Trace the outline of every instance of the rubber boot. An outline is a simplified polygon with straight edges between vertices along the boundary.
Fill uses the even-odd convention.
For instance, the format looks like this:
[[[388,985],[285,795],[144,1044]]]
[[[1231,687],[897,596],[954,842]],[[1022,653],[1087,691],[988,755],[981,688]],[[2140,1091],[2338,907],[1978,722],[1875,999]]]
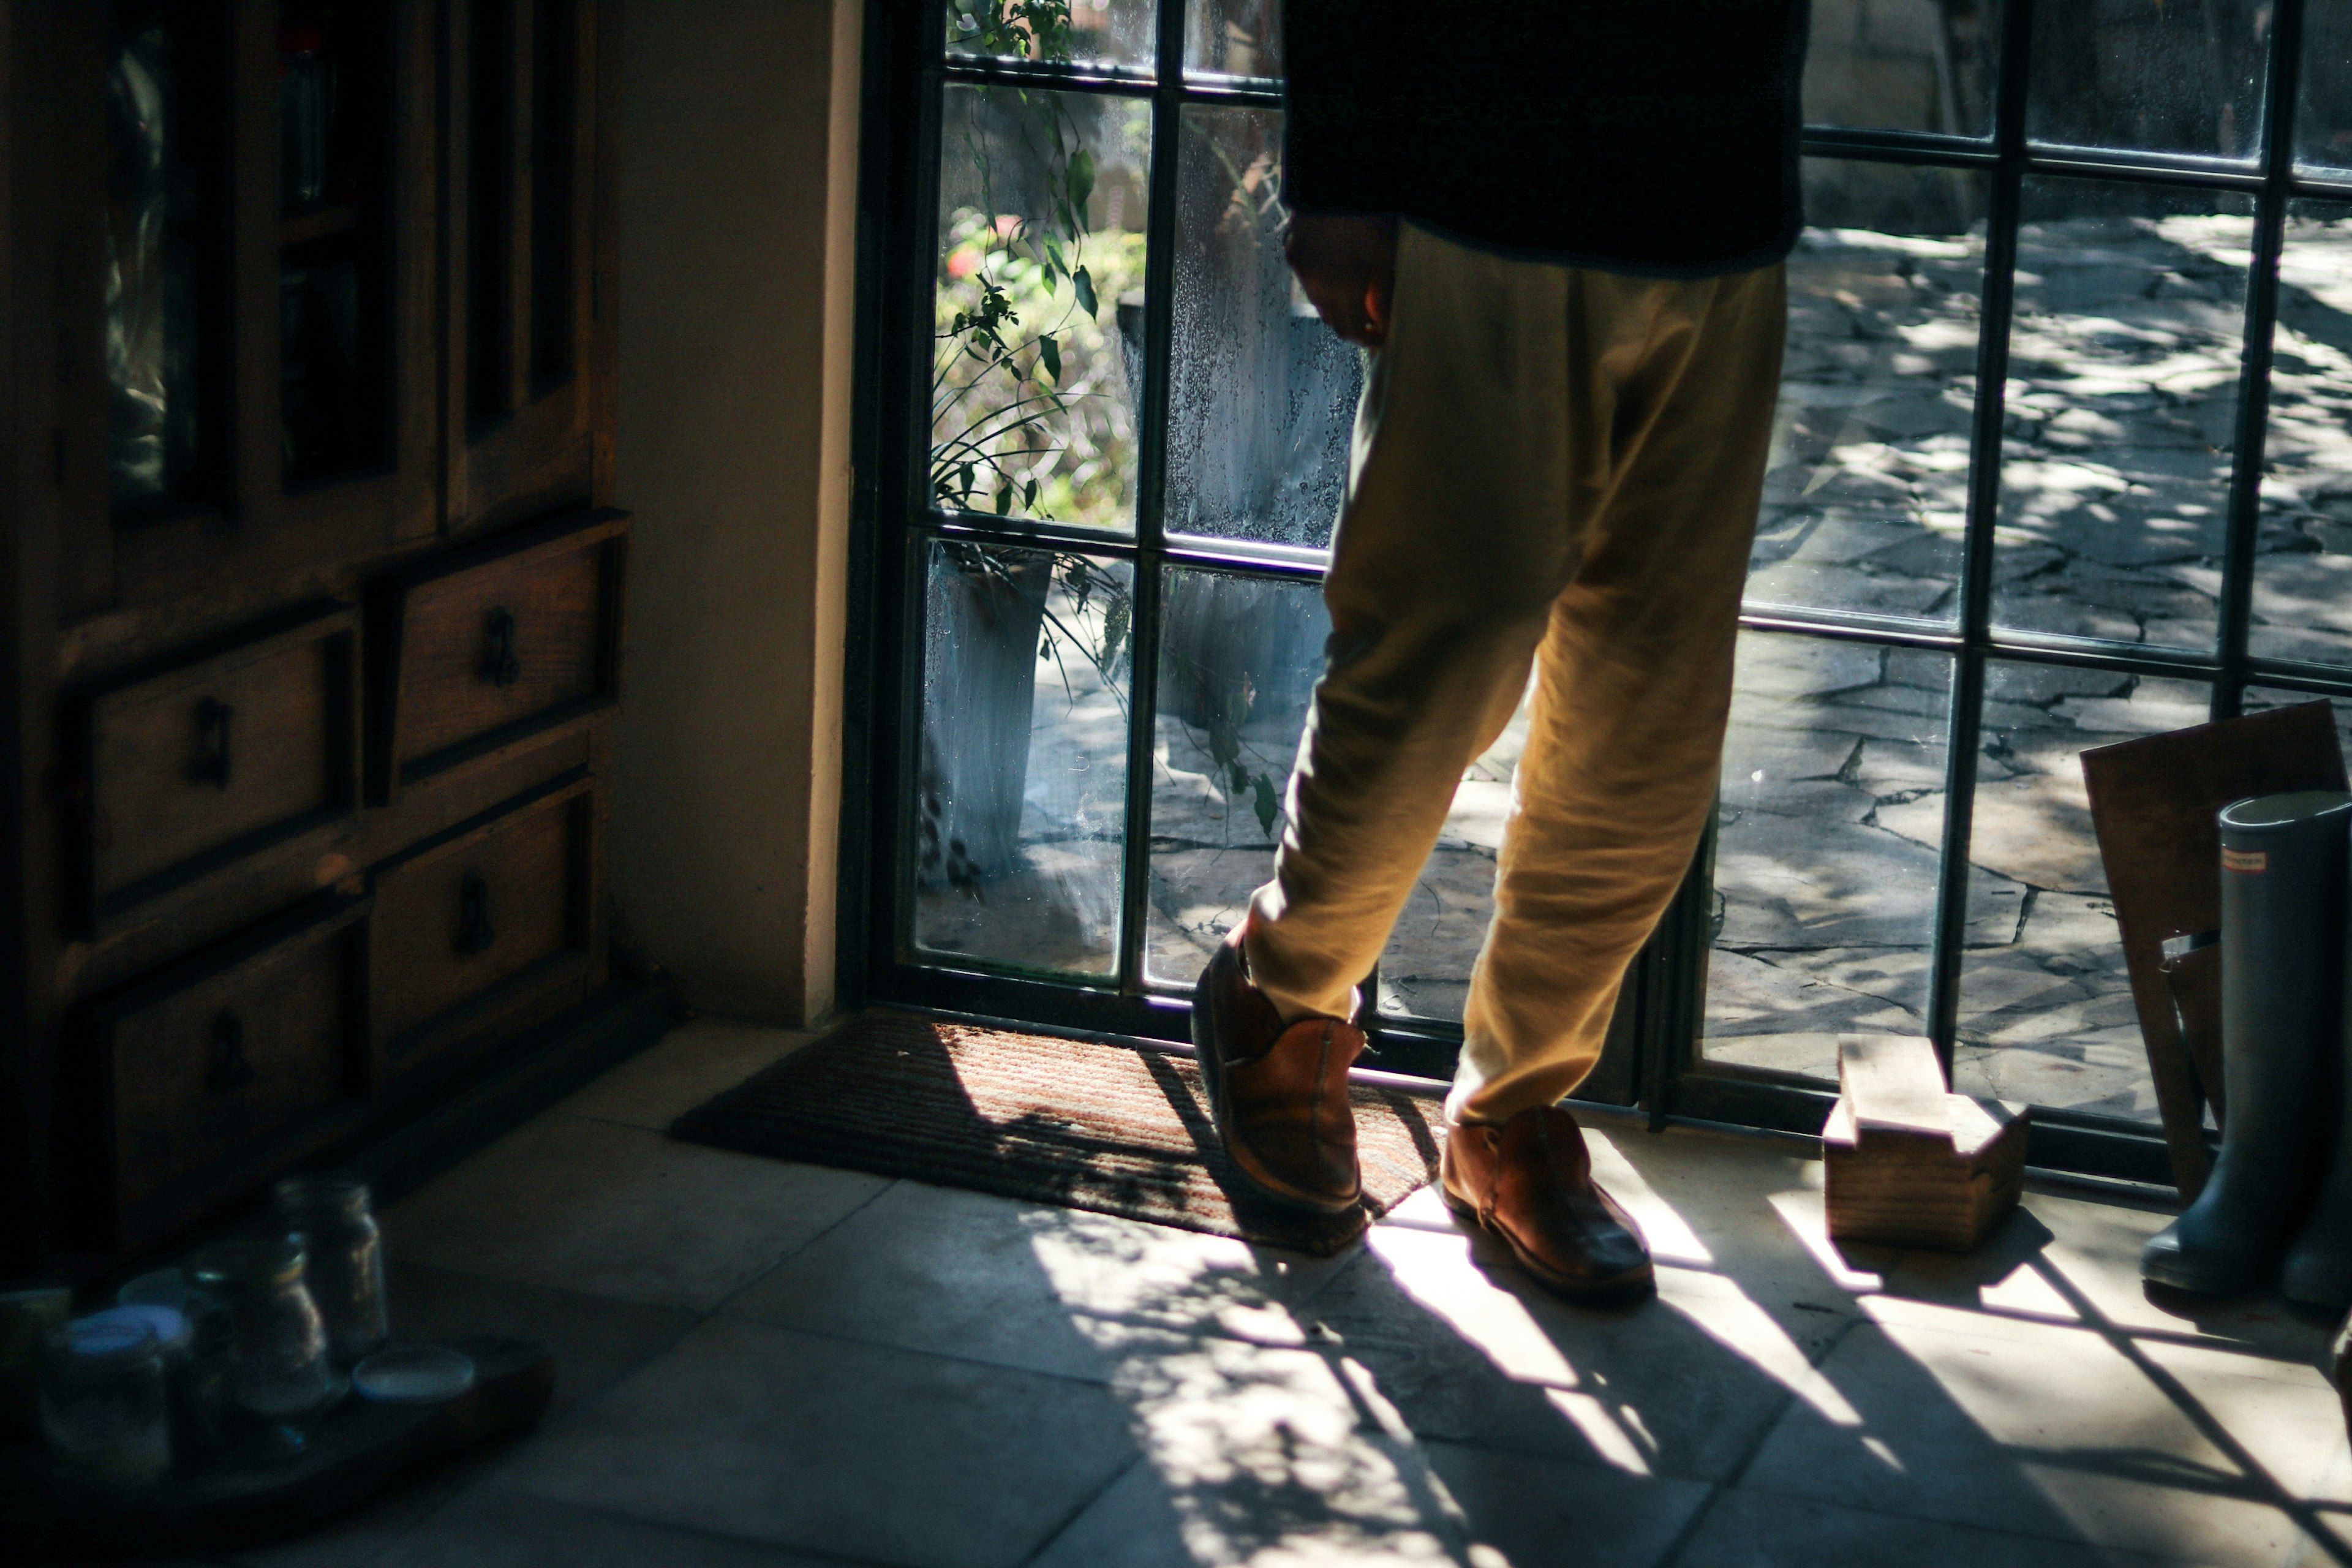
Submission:
[[[2141,1271],[2149,1282],[2200,1293],[2232,1294],[2265,1284],[2316,1181],[2330,1114],[2331,1064],[2343,1049],[2344,906],[2352,796],[2339,792],[2302,792],[2239,801],[2221,812],[2223,1068],[2227,1110],[2220,1154],[2204,1190],[2184,1214],[2144,1247]]]
[[[2314,1204],[2287,1254],[2282,1275],[2282,1292],[2292,1300],[2342,1310],[2352,1304],[2352,949],[2345,958],[2345,998],[2342,1021],[2331,1066],[2334,1073],[2333,1092],[2320,1097],[2334,1106],[2333,1140],[2327,1166]],[[2352,920],[2347,920],[2347,941],[2352,942]],[[2352,871],[2347,871],[2347,889],[2352,889]]]

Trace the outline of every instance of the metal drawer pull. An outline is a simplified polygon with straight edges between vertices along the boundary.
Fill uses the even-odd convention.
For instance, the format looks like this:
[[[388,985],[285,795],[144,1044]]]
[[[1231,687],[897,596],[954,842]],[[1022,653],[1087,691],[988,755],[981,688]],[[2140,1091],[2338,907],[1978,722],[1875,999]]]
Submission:
[[[233,1092],[251,1083],[258,1075],[245,1053],[245,1027],[242,1020],[235,1011],[224,1008],[212,1021],[210,1058],[205,1076],[206,1088],[216,1094]]]
[[[516,649],[517,618],[509,609],[499,607],[492,610],[488,622],[488,643],[480,671],[481,679],[499,687],[508,687],[519,683],[522,673]]]
[[[205,697],[196,707],[197,756],[191,769],[192,779],[211,784],[225,791],[229,787],[232,775],[232,722],[235,708],[212,697]]]
[[[489,911],[489,889],[486,879],[478,870],[467,872],[461,882],[459,921],[455,945],[458,955],[470,956],[488,951],[496,942],[496,933]]]

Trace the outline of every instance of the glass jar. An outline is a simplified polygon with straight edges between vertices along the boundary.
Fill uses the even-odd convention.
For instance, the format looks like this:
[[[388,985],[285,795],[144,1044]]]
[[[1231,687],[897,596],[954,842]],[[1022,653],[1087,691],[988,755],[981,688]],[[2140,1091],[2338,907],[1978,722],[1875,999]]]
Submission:
[[[315,208],[328,195],[330,145],[334,112],[335,72],[323,33],[316,27],[292,26],[282,29],[279,41],[279,105],[282,210],[294,215]]]
[[[49,1336],[64,1328],[71,1315],[71,1291],[62,1287],[43,1287],[0,1292],[0,1448],[14,1441],[41,1441],[41,1431],[37,1410],[37,1371]]]
[[[323,1321],[305,1283],[306,1256],[301,1244],[290,1237],[272,1236],[224,1244],[199,1254],[189,1266],[195,1285],[225,1304],[228,1323],[226,1390],[230,1405],[254,1424],[267,1447],[281,1452],[298,1451],[307,1444],[309,1423],[332,1405],[343,1390],[331,1363]]]
[[[147,1487],[166,1478],[172,1456],[163,1352],[153,1327],[142,1311],[115,1310],[72,1321],[46,1340],[37,1373],[40,1423],[48,1447],[64,1463],[95,1481],[121,1488]]]
[[[381,1235],[371,1211],[369,1186],[354,1178],[330,1175],[291,1177],[279,1181],[273,1194],[278,1218],[300,1240],[309,1258],[307,1282],[325,1323],[331,1357],[346,1368],[382,1347],[389,1335]]]
[[[228,1379],[231,1364],[231,1328],[225,1304],[197,1287],[183,1269],[163,1268],[132,1278],[117,1291],[120,1307],[173,1314],[181,1321],[177,1335],[162,1334],[175,1457],[183,1468],[216,1456],[227,1443]]]

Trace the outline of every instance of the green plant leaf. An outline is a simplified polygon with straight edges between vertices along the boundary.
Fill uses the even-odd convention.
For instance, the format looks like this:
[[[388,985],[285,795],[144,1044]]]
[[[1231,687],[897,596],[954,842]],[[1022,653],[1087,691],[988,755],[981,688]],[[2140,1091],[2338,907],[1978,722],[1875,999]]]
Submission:
[[[1061,365],[1059,349],[1055,338],[1050,334],[1041,335],[1038,341],[1038,360],[1050,380],[1058,383],[1061,378]]]
[[[1093,281],[1087,268],[1080,265],[1071,275],[1079,308],[1090,318],[1098,314],[1098,303]]]
[[[1279,814],[1278,799],[1276,788],[1271,779],[1265,775],[1259,775],[1254,780],[1255,815],[1263,831],[1271,838]]]
[[[1071,205],[1082,214],[1094,188],[1096,177],[1095,163],[1089,152],[1081,147],[1072,154],[1068,163],[1067,184]]]
[[[1023,504],[1025,510],[1034,510],[1039,489],[1037,480],[1033,478],[1026,481]]]
[[[1001,517],[1009,515],[1013,497],[1013,488],[1010,483],[1001,482],[996,493],[994,507],[995,513]]]

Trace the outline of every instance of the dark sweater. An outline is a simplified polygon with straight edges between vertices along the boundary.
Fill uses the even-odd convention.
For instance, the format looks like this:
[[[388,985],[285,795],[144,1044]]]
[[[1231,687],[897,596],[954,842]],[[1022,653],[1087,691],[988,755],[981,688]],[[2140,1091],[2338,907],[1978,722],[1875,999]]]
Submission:
[[[1288,88],[1285,194],[1298,210],[1396,215],[1466,244],[1542,259],[1645,276],[1703,276],[1750,269],[1784,258],[1802,224],[1796,147],[1809,0],[1285,0]]]

